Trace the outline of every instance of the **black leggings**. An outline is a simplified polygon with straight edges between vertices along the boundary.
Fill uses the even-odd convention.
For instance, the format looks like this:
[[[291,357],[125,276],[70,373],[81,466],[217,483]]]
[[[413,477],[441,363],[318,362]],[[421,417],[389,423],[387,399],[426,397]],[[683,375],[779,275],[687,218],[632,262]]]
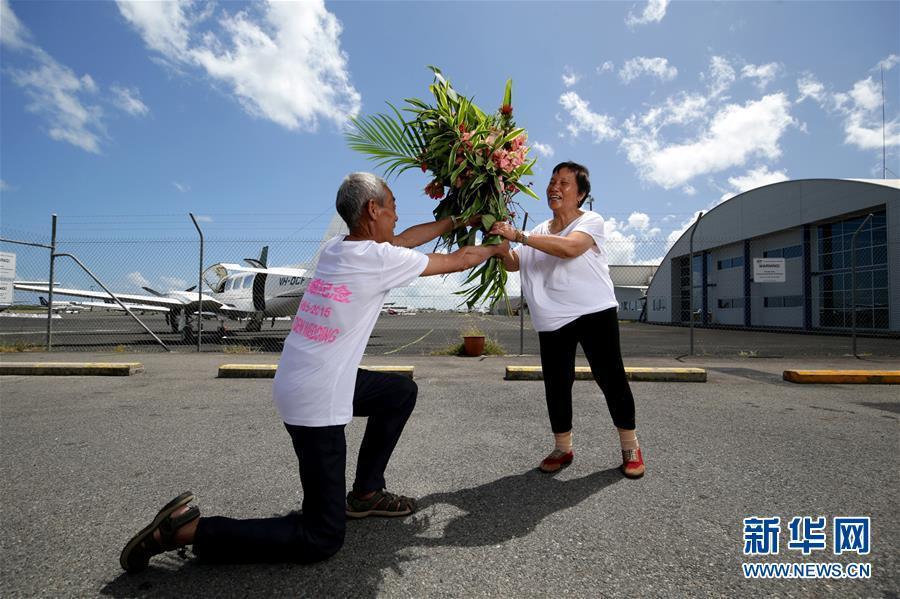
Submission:
[[[585,315],[555,331],[539,332],[541,359],[548,411],[553,432],[562,433],[572,431],[572,388],[575,378],[576,345],[580,343],[591,368],[592,375],[604,394],[611,417],[616,427],[633,431],[635,427],[635,413],[634,400],[628,383],[621,355],[616,307]]]
[[[328,558],[342,548],[345,532],[346,484],[345,480],[346,452],[344,425],[310,427],[285,424],[298,459],[301,484],[303,491],[302,513],[278,517],[241,520],[218,516],[202,517],[199,522],[193,546],[194,553],[204,561],[240,563],[251,562],[314,562]],[[405,425],[415,406],[418,386],[411,380],[395,374],[381,373],[358,369],[353,404],[354,416],[369,417],[360,449],[353,489],[359,493],[385,488],[384,472]]]

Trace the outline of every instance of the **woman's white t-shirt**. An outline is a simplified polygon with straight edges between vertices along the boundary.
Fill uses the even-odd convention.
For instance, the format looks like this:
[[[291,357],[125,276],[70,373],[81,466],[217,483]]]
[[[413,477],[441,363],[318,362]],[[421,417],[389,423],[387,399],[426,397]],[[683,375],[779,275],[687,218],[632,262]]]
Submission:
[[[353,398],[358,367],[387,294],[393,288],[410,285],[428,266],[428,257],[420,252],[375,241],[347,241],[339,236],[328,241],[323,248],[314,274],[305,291],[279,361],[273,387],[273,397],[283,421],[291,425],[318,427],[347,424],[353,417]]]
[[[609,272],[608,255],[605,245],[604,221],[600,215],[591,211],[586,211],[564,229],[554,235],[565,236],[577,231],[583,232],[593,237],[594,243],[586,252],[575,258],[559,258],[526,245],[520,246],[514,250],[518,255],[524,294],[528,305],[535,330],[540,332],[557,330],[581,316],[618,306]],[[550,234],[550,219],[536,226],[529,234],[545,235]]]

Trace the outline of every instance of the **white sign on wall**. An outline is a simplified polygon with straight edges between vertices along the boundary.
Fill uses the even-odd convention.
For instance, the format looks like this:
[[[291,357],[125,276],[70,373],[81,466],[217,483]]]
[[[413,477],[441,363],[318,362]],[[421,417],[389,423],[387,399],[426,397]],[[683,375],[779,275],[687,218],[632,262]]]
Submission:
[[[12,304],[14,291],[13,283],[15,279],[16,265],[16,254],[4,252],[0,252],[0,305],[8,306]]]
[[[757,283],[782,283],[786,281],[785,272],[785,258],[753,258],[753,281]]]

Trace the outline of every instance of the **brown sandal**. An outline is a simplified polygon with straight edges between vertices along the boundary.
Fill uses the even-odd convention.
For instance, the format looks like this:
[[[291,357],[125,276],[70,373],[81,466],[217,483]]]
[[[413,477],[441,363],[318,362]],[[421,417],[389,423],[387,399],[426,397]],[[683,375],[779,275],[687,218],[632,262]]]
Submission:
[[[347,497],[346,515],[351,518],[362,518],[370,516],[396,517],[409,515],[417,509],[415,499],[391,493],[384,490],[378,490],[370,497],[366,499],[360,499],[354,496],[352,491]]]
[[[177,516],[171,515],[176,511],[194,500],[196,496],[191,492],[185,492],[175,498],[165,505],[157,514],[153,521],[130,539],[120,554],[120,566],[129,573],[136,573],[146,568],[152,556],[179,548],[174,539],[178,529],[196,519],[200,516],[200,509],[196,506],[191,506],[185,511]],[[160,533],[160,542],[154,539],[153,534],[158,529]]]

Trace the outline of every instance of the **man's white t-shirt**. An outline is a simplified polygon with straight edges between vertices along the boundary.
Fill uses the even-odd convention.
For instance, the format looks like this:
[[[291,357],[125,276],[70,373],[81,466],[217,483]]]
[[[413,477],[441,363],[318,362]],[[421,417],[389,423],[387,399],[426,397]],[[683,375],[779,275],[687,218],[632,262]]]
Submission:
[[[428,256],[417,251],[373,241],[345,241],[342,236],[330,239],[323,248],[315,272],[303,296],[280,359],[273,386],[273,396],[283,421],[292,425],[316,427],[347,424],[353,417],[353,398],[358,366],[387,294],[393,288],[409,285],[424,271],[428,263]]]
[[[518,254],[524,294],[528,305],[535,330],[540,332],[557,330],[581,316],[618,306],[609,272],[608,255],[605,245],[604,221],[600,215],[591,211],[586,211],[564,229],[554,235],[565,236],[577,231],[583,232],[593,237],[594,243],[584,254],[574,258],[559,258],[526,245],[517,247],[514,251]],[[550,234],[550,219],[531,229],[530,234]]]

